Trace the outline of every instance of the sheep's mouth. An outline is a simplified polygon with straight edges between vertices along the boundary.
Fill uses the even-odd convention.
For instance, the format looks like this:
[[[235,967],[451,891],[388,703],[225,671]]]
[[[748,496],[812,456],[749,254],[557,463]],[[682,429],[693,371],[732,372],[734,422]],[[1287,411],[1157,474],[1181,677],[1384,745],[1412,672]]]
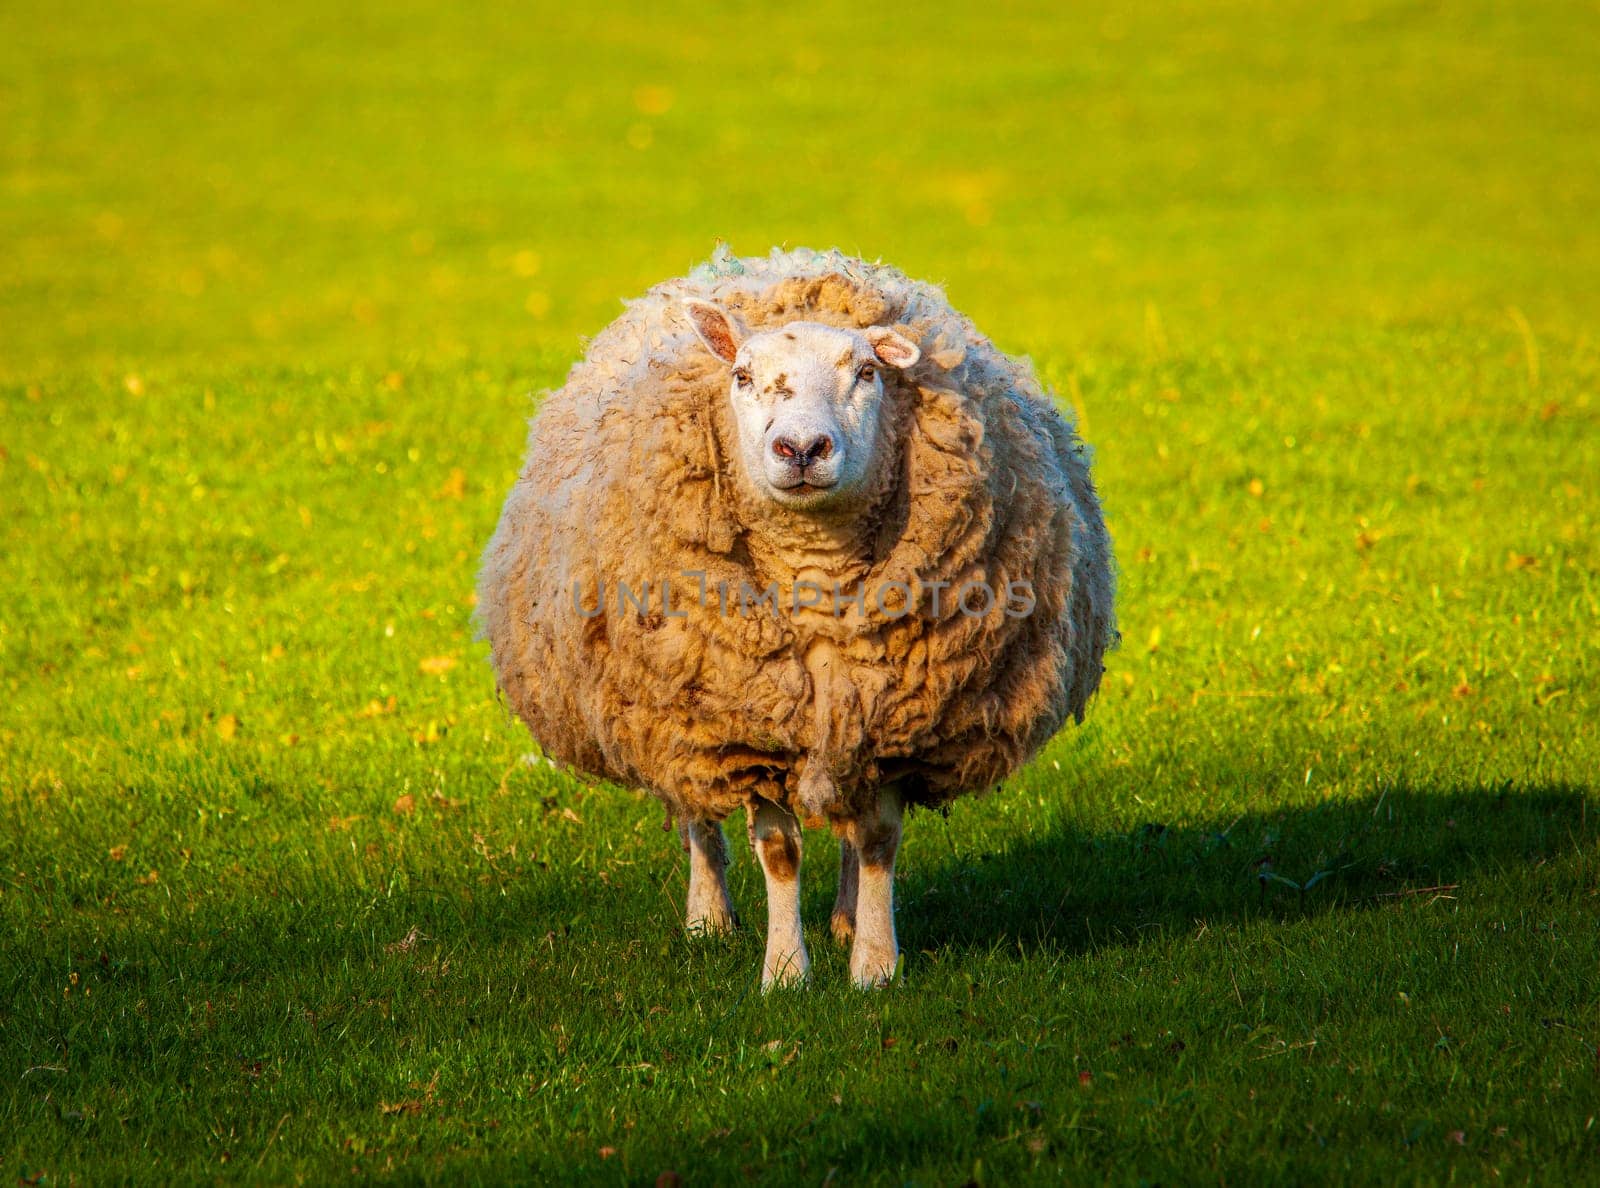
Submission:
[[[823,484],[803,479],[789,484],[769,484],[774,498],[781,502],[789,504],[811,504],[822,501],[832,493],[837,485],[836,481]]]
[[[804,495],[823,492],[832,489],[835,483],[819,484],[804,480],[797,483],[776,488],[786,494],[799,495]]]

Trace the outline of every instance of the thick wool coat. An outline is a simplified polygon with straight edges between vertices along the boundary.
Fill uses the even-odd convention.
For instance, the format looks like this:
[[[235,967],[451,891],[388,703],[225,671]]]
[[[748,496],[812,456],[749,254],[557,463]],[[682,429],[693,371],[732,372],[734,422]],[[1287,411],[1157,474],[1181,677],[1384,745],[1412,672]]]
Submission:
[[[838,822],[865,810],[882,786],[896,781],[906,802],[932,806],[997,784],[1083,709],[1101,680],[1103,654],[1114,640],[1112,556],[1084,445],[1042,390],[1029,362],[1002,354],[932,286],[836,252],[795,251],[742,259],[723,252],[687,277],[655,286],[594,340],[561,389],[546,396],[532,423],[524,462],[483,560],[478,603],[501,690],[549,756],[589,774],[649,790],[681,817],[719,820],[757,795]],[[738,463],[726,365],[704,348],[683,311],[685,297],[717,302],[754,333],[802,320],[847,328],[891,326],[921,347],[922,359],[904,372],[886,371],[876,464],[866,505],[843,524],[781,508],[758,493]],[[1007,589],[1030,591],[1031,613],[1020,610]]]

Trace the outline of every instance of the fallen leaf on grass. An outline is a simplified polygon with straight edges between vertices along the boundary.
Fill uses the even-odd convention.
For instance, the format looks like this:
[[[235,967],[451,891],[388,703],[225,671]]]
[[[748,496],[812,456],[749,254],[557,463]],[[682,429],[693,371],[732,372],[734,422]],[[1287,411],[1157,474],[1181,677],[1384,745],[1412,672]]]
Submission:
[[[385,944],[384,948],[386,953],[392,954],[409,953],[421,942],[428,939],[414,924],[401,940]]]
[[[603,1146],[598,1149],[598,1154],[601,1159],[608,1159],[614,1157],[617,1153],[616,1148],[609,1146]]]
[[[146,875],[136,878],[135,883],[141,886],[151,886],[156,885],[159,881],[159,875],[157,870],[151,869]]]
[[[782,1067],[792,1063],[798,1054],[800,1046],[797,1042],[789,1047],[787,1052],[782,1051],[785,1041],[779,1039],[775,1039],[764,1043],[763,1049],[770,1064],[775,1067]]]
[[[239,720],[235,715],[227,714],[219,718],[216,723],[216,730],[219,736],[225,741],[231,741],[237,733],[239,726]]]
[[[419,663],[419,667],[422,672],[429,675],[442,675],[457,666],[458,662],[454,656],[442,655],[423,659]]]
[[[418,1115],[426,1108],[434,1103],[439,1077],[437,1070],[426,1085],[416,1081],[411,1082],[409,1087],[415,1090],[423,1090],[423,1097],[419,1099],[407,1099],[395,1102],[379,1102],[380,1114],[387,1115],[404,1114],[410,1116]],[[419,935],[414,926],[407,940]]]
[[[111,846],[108,852],[109,860],[119,862],[125,858],[128,848],[126,844]]]
[[[415,798],[411,793],[401,794],[394,802],[393,811],[399,815],[408,815],[415,811]]]
[[[466,485],[466,474],[462,468],[453,468],[449,476],[436,492],[436,497],[442,499],[460,500],[464,498]]]

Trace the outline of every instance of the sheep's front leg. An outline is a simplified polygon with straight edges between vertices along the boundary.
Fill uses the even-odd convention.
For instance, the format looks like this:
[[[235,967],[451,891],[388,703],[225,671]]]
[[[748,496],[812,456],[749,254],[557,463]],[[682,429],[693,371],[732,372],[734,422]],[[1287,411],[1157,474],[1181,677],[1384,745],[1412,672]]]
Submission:
[[[880,793],[875,811],[850,823],[849,840],[859,855],[856,894],[855,933],[850,962],[851,975],[857,987],[868,988],[886,985],[893,979],[899,954],[894,925],[893,882],[895,861],[901,834],[902,805],[897,789],[887,788]]]
[[[859,855],[851,841],[847,838],[840,841],[840,866],[838,888],[830,922],[830,931],[838,943],[842,945],[850,942],[855,935],[859,868]]]
[[[729,861],[726,839],[719,821],[686,821],[685,831],[689,854],[689,880],[687,897],[686,924],[688,931],[707,935],[728,933],[733,930],[737,922],[727,887],[725,874]]]
[[[768,905],[767,940],[762,979],[763,991],[788,983],[802,981],[808,976],[810,963],[803,940],[800,910],[799,879],[802,851],[800,826],[794,815],[781,805],[760,799],[755,806],[752,827],[754,846],[765,876]]]

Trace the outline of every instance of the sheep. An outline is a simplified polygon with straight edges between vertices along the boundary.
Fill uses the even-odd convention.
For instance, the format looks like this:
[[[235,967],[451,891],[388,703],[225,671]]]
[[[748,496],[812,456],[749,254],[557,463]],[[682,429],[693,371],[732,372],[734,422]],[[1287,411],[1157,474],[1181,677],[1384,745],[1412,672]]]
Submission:
[[[741,259],[723,248],[688,276],[657,285],[593,340],[561,389],[546,396],[531,424],[524,461],[483,558],[478,608],[501,693],[551,759],[591,776],[650,791],[679,822],[689,861],[686,927],[715,934],[736,926],[725,877],[729,856],[721,821],[742,806],[769,900],[762,989],[806,980],[810,966],[799,909],[802,825],[831,828],[840,841],[841,874],[829,929],[850,948],[850,977],[862,988],[889,984],[899,965],[891,888],[904,811],[991,789],[1083,710],[1101,681],[1103,654],[1115,640],[1112,554],[1083,443],[1044,393],[1028,360],[1004,355],[932,286],[835,251],[794,250]]]

